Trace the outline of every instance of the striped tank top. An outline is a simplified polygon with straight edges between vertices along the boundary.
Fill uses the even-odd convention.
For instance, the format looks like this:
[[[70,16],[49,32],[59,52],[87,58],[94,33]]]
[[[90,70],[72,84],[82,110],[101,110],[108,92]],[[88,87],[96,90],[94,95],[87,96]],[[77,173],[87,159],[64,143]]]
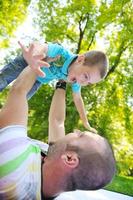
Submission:
[[[47,151],[48,147],[48,145],[44,143],[34,140],[30,139],[27,135],[27,128],[19,125],[14,125],[16,126],[9,126],[2,129],[0,129],[0,200],[40,200],[41,198],[41,151],[43,148],[43,152]]]

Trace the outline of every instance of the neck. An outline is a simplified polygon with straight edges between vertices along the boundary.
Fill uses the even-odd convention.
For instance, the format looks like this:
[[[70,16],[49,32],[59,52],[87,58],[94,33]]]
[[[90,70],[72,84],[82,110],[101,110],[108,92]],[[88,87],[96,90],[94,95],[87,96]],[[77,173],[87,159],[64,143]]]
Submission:
[[[69,76],[72,72],[73,74],[73,72],[77,66],[76,62],[75,61],[71,63],[68,69]]]
[[[58,195],[62,192],[64,191],[65,174],[64,172],[61,168],[59,162],[57,167],[57,161],[55,164],[55,162],[47,164],[47,161],[45,165],[44,163],[44,166],[42,170],[43,176],[43,190],[44,196],[49,197],[53,197]]]

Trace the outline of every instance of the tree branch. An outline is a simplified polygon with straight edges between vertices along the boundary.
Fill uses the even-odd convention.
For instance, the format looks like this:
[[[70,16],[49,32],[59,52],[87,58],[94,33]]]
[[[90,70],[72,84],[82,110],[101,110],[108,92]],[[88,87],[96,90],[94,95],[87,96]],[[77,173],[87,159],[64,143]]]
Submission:
[[[78,24],[79,24],[79,30],[80,34],[79,32],[79,39],[78,46],[76,52],[77,53],[79,53],[81,45],[85,32],[85,30],[86,30],[89,19],[89,14],[88,13],[84,16],[85,17],[81,16]],[[86,19],[86,22],[84,27],[82,30],[82,21],[83,23]]]
[[[120,48],[120,50],[117,55],[114,63],[108,72],[106,77],[104,78],[107,79],[109,75],[113,73],[117,67],[120,61],[121,57],[123,53],[127,48],[129,46],[129,42],[124,48],[124,42],[125,44],[124,40],[121,44],[119,50]]]
[[[77,41],[72,38],[69,34],[66,34],[66,35],[71,41],[76,43]]]
[[[95,36],[97,32],[98,31],[95,31],[92,36],[91,40],[87,48],[87,52],[89,50],[94,40]]]

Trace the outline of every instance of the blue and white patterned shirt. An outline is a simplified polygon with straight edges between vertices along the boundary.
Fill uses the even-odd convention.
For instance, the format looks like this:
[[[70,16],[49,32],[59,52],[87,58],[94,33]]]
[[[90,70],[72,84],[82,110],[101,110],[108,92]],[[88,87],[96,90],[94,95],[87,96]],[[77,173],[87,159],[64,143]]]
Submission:
[[[59,55],[60,56],[59,59],[53,62],[49,63],[50,65],[50,67],[48,68],[44,67],[40,69],[45,72],[46,76],[44,77],[39,77],[36,79],[42,83],[48,83],[53,80],[58,80],[60,79],[67,80],[68,73],[68,69],[71,63],[77,56],[78,55],[74,54],[66,49],[62,46],[56,43],[48,43],[48,49],[47,56],[51,58],[53,58]],[[81,88],[80,84],[76,83],[74,83],[73,82],[72,87],[73,92],[78,93],[80,92]]]

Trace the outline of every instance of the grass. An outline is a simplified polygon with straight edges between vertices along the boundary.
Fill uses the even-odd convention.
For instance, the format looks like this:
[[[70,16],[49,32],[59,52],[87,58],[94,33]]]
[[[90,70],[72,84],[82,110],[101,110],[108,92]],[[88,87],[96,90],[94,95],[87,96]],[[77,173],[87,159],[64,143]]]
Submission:
[[[124,194],[131,196],[133,196],[133,177],[132,177],[117,176],[113,179],[112,183],[105,187],[106,190],[108,190]]]

